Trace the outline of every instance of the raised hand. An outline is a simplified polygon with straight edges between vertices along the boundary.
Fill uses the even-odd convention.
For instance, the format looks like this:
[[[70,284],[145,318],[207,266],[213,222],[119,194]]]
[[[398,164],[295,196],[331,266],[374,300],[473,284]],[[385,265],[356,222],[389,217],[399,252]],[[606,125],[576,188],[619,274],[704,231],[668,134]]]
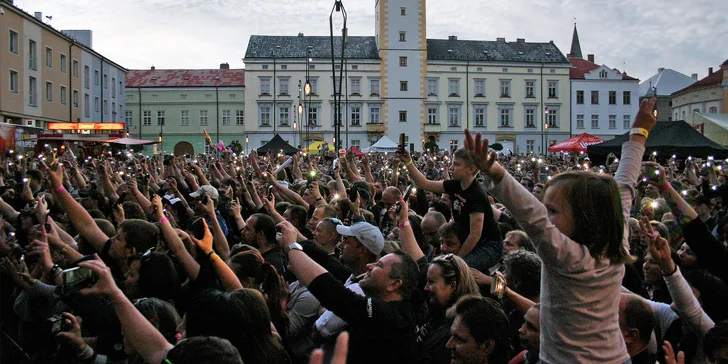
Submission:
[[[190,237],[193,242],[202,250],[205,255],[210,254],[213,250],[213,237],[208,227],[208,225],[205,219],[201,219],[204,227],[204,232],[203,239],[199,240],[193,236]]]
[[[671,251],[668,242],[663,238],[653,229],[647,216],[643,216],[640,221],[640,225],[642,236],[647,240],[650,253],[652,257],[658,264],[665,275],[675,271],[676,267],[671,255]]]
[[[645,165],[649,165],[658,168],[658,181],[654,181],[648,177],[647,182],[649,184],[655,185],[661,192],[665,186],[666,186],[668,182],[667,183],[666,173],[664,167],[663,167],[657,163],[653,162],[646,162],[642,164]]]
[[[159,195],[154,195],[151,202],[152,204],[153,210],[153,214],[156,216],[158,220],[161,220],[164,216],[163,206],[161,198]]]
[[[676,355],[674,350],[672,346],[669,341],[664,341],[663,348],[665,355],[665,364],[685,364],[685,354],[681,351]]]
[[[288,221],[284,221],[276,225],[276,226],[282,233],[280,244],[283,246],[285,246],[297,241],[298,233],[297,229]]]
[[[643,99],[641,103],[638,111],[632,124],[632,128],[643,128],[650,132],[657,122],[655,117],[654,112],[655,105],[657,101],[656,97],[652,97],[651,99]]]
[[[78,321],[75,316],[69,313],[65,312],[62,314],[64,322],[64,326],[71,327],[70,330],[64,331],[59,332],[56,336],[60,341],[65,343],[72,348],[74,353],[78,354],[82,353],[87,345],[83,339],[81,331],[81,327]]]
[[[465,148],[470,151],[476,154],[479,160],[478,166],[481,171],[496,181],[500,181],[503,177],[505,173],[505,169],[501,165],[497,163],[497,154],[495,151],[489,152],[489,142],[487,138],[481,142],[481,135],[478,131],[474,139],[473,137],[468,129],[466,131]]]
[[[79,263],[77,266],[90,269],[95,275],[97,279],[96,283],[91,287],[80,290],[81,295],[95,294],[110,297],[120,292],[114,281],[111,271],[101,259],[95,254],[93,260],[89,260]]]

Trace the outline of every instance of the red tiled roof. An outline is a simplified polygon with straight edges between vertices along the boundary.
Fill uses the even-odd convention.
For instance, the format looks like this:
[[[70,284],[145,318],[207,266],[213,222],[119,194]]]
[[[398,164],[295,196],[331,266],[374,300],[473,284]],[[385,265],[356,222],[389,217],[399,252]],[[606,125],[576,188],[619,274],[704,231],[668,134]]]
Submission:
[[[723,82],[723,77],[722,73],[720,69],[717,70],[719,71],[715,71],[709,75],[702,79],[694,83],[687,87],[677,91],[674,94],[682,93],[699,88],[709,86],[715,85],[719,85]]]
[[[245,73],[244,69],[201,69],[195,70],[173,69],[156,69],[154,70],[129,70],[126,75],[126,87],[213,87],[217,86],[226,87],[245,86]]]
[[[602,66],[599,65],[584,59],[580,58],[569,57],[568,58],[572,65],[572,68],[570,68],[570,79],[584,79],[584,74],[590,72]],[[622,74],[622,80],[638,80],[623,73]]]

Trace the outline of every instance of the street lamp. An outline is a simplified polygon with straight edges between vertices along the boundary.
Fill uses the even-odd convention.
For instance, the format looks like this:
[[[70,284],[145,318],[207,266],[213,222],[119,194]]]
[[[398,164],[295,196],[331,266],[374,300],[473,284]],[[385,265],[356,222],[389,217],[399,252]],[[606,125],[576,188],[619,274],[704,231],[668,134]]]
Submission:
[[[246,134],[245,141],[245,145],[244,149],[246,154],[247,154],[247,146],[248,148],[249,139],[247,135]]]
[[[331,53],[332,71],[334,91],[334,140],[339,142],[334,142],[335,151],[341,149],[340,145],[341,141],[341,112],[342,86],[344,67],[345,48],[347,35],[347,13],[343,5],[342,0],[336,0],[329,16]],[[341,49],[339,75],[337,88],[335,43],[334,26],[335,22],[337,31],[341,25]],[[341,13],[341,18],[337,17],[334,21],[334,13]],[[344,19],[342,23],[340,19]]]
[[[306,135],[305,144],[302,140],[301,145],[307,148],[310,139],[309,134],[309,128],[312,121],[310,109],[311,105],[311,97],[313,92],[312,87],[310,80],[310,63],[312,60],[311,53],[312,51],[310,46],[307,50],[306,63],[306,80],[304,88],[304,93],[305,97],[304,102],[307,102],[306,107]],[[303,111],[303,107],[299,104],[299,111],[302,115]]]
[[[548,156],[548,148],[550,144],[548,138],[548,129],[550,125],[549,116],[549,110],[547,106],[545,109],[545,123],[544,127],[545,131],[545,145],[544,154]]]

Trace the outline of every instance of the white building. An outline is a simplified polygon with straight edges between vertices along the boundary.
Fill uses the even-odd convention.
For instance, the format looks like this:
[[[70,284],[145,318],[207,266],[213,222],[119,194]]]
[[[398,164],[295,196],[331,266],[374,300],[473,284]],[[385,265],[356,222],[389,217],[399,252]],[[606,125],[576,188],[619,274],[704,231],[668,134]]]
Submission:
[[[608,66],[595,63],[594,54],[588,54],[587,59],[583,59],[577,31],[575,25],[572,42],[571,51],[568,56],[572,66],[570,71],[571,93],[571,112],[572,132],[576,134],[587,133],[607,140],[630,131],[631,124],[639,105],[639,80]]]
[[[546,146],[568,138],[570,134],[569,71],[571,64],[553,43],[528,43],[523,39],[507,43],[503,37],[493,41],[459,40],[453,36],[446,40],[426,39],[425,0],[377,1],[375,36],[348,37],[345,52],[342,128],[342,145],[366,148],[385,135],[396,141],[399,133],[405,133],[411,149],[422,150],[425,140],[436,142],[440,148],[455,148],[462,145],[465,127],[480,132],[510,150],[542,152]],[[246,132],[252,148],[262,145],[277,133],[294,146],[305,146],[316,140],[332,141],[334,136],[333,111],[334,95],[330,41],[328,36],[305,36],[251,36],[244,60],[246,64]],[[308,79],[314,91],[308,98],[299,88]],[[336,38],[337,56],[340,52],[341,38]],[[297,114],[299,102],[302,115]]]

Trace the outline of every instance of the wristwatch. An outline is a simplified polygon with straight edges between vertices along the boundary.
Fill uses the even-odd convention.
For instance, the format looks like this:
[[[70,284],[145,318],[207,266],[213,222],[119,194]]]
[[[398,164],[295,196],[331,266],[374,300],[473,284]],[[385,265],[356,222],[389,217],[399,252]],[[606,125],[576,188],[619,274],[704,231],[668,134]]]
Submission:
[[[287,246],[286,246],[285,250],[286,254],[292,250],[296,250],[303,251],[303,250],[302,246],[298,243],[293,243]]]

